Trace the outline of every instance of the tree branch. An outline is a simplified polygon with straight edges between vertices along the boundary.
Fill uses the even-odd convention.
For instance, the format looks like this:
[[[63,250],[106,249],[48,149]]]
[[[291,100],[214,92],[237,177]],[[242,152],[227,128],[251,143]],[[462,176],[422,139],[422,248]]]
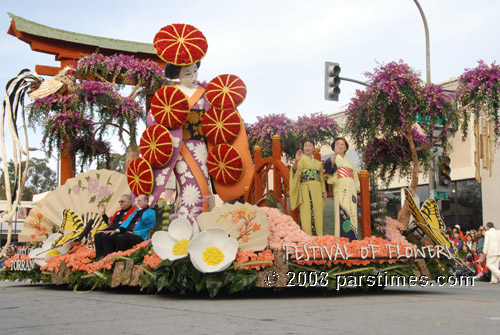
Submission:
[[[96,122],[92,124],[95,125],[108,125],[116,127],[130,136],[131,135],[129,131],[122,127],[116,124],[109,122]],[[95,135],[100,127],[99,127],[94,131],[93,135],[95,136]]]

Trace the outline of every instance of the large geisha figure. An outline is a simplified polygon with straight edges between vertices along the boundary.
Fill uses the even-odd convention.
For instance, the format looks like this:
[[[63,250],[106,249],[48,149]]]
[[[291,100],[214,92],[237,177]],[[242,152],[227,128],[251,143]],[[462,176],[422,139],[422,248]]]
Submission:
[[[151,104],[151,111],[148,115],[147,122],[148,127],[142,136],[140,146],[141,156],[130,163],[129,171],[129,185],[134,193],[152,194],[155,202],[163,191],[170,176],[174,171],[179,187],[180,204],[176,214],[187,218],[192,224],[196,224],[196,217],[203,211],[209,211],[207,199],[211,193],[210,176],[219,197],[224,201],[238,198],[244,194],[245,186],[249,185],[254,171],[243,122],[236,108],[245,99],[246,87],[241,79],[233,75],[222,75],[212,79],[204,88],[197,79],[201,60],[206,53],[208,47],[206,39],[197,28],[184,24],[173,24],[162,28],[156,35],[153,44],[157,55],[166,62],[165,73],[166,77],[177,82],[172,85],[164,86],[154,94]]]

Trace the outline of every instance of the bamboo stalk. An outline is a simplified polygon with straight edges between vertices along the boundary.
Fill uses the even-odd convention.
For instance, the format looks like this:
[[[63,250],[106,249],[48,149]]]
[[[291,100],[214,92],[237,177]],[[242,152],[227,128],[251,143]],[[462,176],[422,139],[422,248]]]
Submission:
[[[494,122],[493,120],[489,120],[489,145],[490,159],[490,163],[489,176],[492,177],[493,168],[494,158]]]
[[[488,143],[487,132],[487,121],[484,117],[481,121],[481,142],[483,165],[483,178],[487,179],[487,174],[489,167]]]
[[[481,183],[480,164],[480,146],[479,123],[477,119],[474,123],[474,133],[475,149],[474,154],[475,174],[476,182]]]

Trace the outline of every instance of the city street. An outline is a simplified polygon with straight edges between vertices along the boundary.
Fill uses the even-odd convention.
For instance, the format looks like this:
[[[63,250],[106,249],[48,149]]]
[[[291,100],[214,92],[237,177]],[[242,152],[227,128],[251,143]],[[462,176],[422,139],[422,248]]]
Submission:
[[[6,282],[0,282],[0,315],[3,323],[0,334],[180,334],[350,334],[392,334],[396,333],[413,334],[465,334],[469,332],[497,333],[500,328],[500,286],[477,281],[474,287],[409,287],[387,288],[381,292],[366,293],[356,289],[348,289],[339,293],[308,289],[275,292],[270,289],[262,289],[238,295],[228,295],[214,299],[203,296],[153,295],[139,293],[135,290],[115,290],[78,293],[62,288]]]

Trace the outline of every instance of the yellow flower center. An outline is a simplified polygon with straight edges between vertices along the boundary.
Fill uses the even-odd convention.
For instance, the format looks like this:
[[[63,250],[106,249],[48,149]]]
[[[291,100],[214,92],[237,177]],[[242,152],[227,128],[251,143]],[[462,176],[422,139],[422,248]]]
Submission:
[[[173,249],[172,251],[174,255],[180,255],[187,254],[187,248],[190,241],[186,239],[181,239],[174,244]]]
[[[224,255],[222,251],[219,248],[215,247],[210,247],[204,250],[203,253],[203,258],[206,264],[214,266],[220,264],[224,259]]]

